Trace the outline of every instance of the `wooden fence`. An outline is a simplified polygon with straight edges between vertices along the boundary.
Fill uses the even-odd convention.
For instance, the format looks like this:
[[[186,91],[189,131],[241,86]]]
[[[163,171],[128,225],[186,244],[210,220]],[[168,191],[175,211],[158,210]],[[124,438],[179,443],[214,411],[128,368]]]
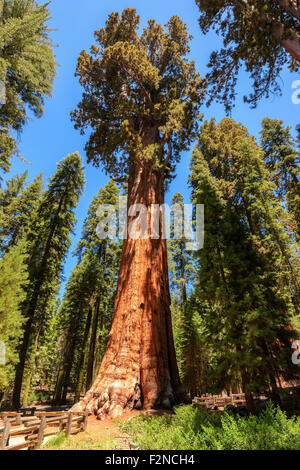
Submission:
[[[0,413],[0,418],[3,422],[2,427],[0,423],[0,450],[20,450],[22,449],[35,450],[39,449],[46,437],[55,435],[59,432],[64,432],[67,436],[81,432],[86,430],[88,419],[88,411],[83,414],[75,415],[71,412],[36,412],[34,417],[30,418],[26,418],[20,413]],[[25,442],[15,444],[11,441],[18,437],[24,438]]]
[[[229,396],[221,396],[217,395],[213,396],[206,396],[198,397],[194,398],[193,403],[206,406],[208,408],[220,407],[221,408],[231,404],[232,405],[236,406],[237,405],[245,405],[246,403],[245,394],[241,393],[243,394],[232,394]],[[267,397],[261,396],[260,399],[264,399]]]

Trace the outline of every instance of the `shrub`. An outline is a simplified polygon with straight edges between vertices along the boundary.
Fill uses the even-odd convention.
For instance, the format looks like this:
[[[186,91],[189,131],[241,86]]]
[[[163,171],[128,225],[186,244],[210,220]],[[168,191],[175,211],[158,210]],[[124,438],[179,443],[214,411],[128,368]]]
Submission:
[[[120,425],[122,431],[129,433],[140,449],[147,450],[300,450],[300,418],[290,418],[278,408],[271,405],[259,417],[253,416],[247,418],[235,417],[229,413],[211,413],[206,410],[188,406],[177,408],[173,416],[166,414],[157,418],[148,417],[144,415]]]

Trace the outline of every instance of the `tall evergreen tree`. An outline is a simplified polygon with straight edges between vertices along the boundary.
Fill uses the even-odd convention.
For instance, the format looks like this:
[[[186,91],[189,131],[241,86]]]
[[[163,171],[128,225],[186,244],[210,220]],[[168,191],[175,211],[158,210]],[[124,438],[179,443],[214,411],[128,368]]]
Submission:
[[[128,207],[142,203],[147,209],[150,223],[151,204],[163,205],[165,183],[173,172],[183,150],[188,149],[196,133],[199,114],[199,107],[204,97],[202,80],[195,70],[195,64],[188,59],[190,38],[186,27],[178,17],[171,17],[165,29],[151,20],[139,36],[138,31],[140,19],[134,9],[125,9],[121,16],[117,13],[110,14],[105,27],[94,33],[98,44],[91,47],[90,54],[83,50],[78,61],[77,74],[84,89],[83,99],[72,114],[76,127],[84,132],[88,127],[91,132],[86,148],[89,161],[97,166],[102,164],[105,170],[117,180],[128,180]],[[175,353],[171,321],[166,242],[161,238],[151,239],[149,224],[146,236],[142,239],[127,238],[124,242],[116,302],[109,342],[98,376],[93,386],[75,410],[87,409],[100,417],[104,414],[119,415],[125,408],[150,407],[171,407],[174,403],[185,401],[185,394],[180,382]],[[128,223],[132,223],[133,217],[129,216]]]
[[[97,215],[98,208],[102,205],[110,205],[117,207],[117,198],[119,191],[114,182],[110,181],[105,187],[100,189],[90,205],[87,217],[84,224],[82,237],[76,250],[79,261],[70,278],[60,313],[65,334],[67,339],[55,392],[55,402],[65,400],[68,388],[72,383],[75,391],[75,400],[79,401],[82,389],[89,389],[92,384],[99,363],[96,354],[102,359],[107,339],[107,331],[110,326],[116,289],[117,277],[120,258],[120,243],[116,241],[99,239],[97,232],[97,227],[103,216]],[[101,347],[102,351],[97,351],[97,345]],[[73,371],[73,380],[70,379]]]
[[[0,79],[5,88],[5,102],[0,108],[0,167],[6,172],[10,166],[10,158],[16,154],[16,142],[10,134],[11,130],[20,131],[28,119],[28,109],[38,117],[42,116],[44,100],[51,95],[53,81],[55,74],[55,60],[49,35],[50,31],[47,25],[49,18],[48,4],[40,5],[34,0],[0,0]]]
[[[290,132],[291,128],[283,126],[283,121],[275,119],[264,118],[262,122],[261,139],[261,145],[264,151],[264,157],[267,167],[270,171],[273,179],[276,183],[276,188],[278,197],[287,207],[292,219],[291,224],[294,228],[295,237],[299,239],[300,233],[300,180],[299,182],[300,167],[299,150],[297,150],[296,143]]]
[[[193,259],[193,254],[187,250],[186,245],[188,238],[185,233],[185,228],[184,224],[185,216],[185,211],[184,198],[180,193],[176,193],[171,200],[171,206],[173,213],[170,230],[171,239],[168,243],[169,259],[170,286],[171,290],[171,307],[174,330],[175,344],[180,376],[184,387],[192,398],[203,391],[203,385],[204,373],[207,363],[200,335],[200,320],[198,315],[196,318],[193,299],[191,294],[191,290],[196,280],[196,263]]]
[[[214,119],[203,124],[199,138],[199,147],[209,165],[212,175],[220,181],[224,198],[232,204],[251,235],[256,248],[276,280],[277,288],[288,304],[289,312],[295,316],[299,316],[299,262],[295,248],[292,244],[285,225],[285,210],[281,203],[274,193],[274,182],[264,161],[264,152],[255,141],[254,137],[250,136],[246,128],[230,119],[226,118],[216,124]]]
[[[13,246],[27,234],[35,212],[36,207],[39,203],[43,188],[42,174],[40,175],[30,184],[25,186],[25,181],[26,173],[20,177],[17,176],[7,183],[7,189],[0,191],[0,254],[6,251],[12,246]]]
[[[18,359],[17,352],[18,343],[23,333],[23,325],[25,320],[22,314],[21,307],[21,303],[25,298],[28,285],[28,280],[27,267],[25,262],[26,256],[25,245],[23,241],[10,249],[0,260],[0,270],[1,274],[0,279],[0,340],[5,346],[5,363],[0,365],[0,404],[6,388],[10,383],[13,378],[16,363]]]
[[[249,229],[244,223],[238,211],[233,198],[233,182],[229,182],[216,175],[216,162],[208,153],[200,137],[200,144],[193,154],[191,179],[194,203],[205,204],[205,246],[199,253],[200,268],[197,295],[202,308],[202,315],[207,333],[207,339],[216,349],[215,358],[212,367],[216,389],[221,392],[229,383],[240,382],[245,393],[249,412],[255,413],[252,393],[260,393],[271,388],[273,397],[278,403],[277,379],[283,376],[290,378],[294,373],[290,360],[290,341],[293,335],[290,325],[291,319],[284,301],[277,292],[276,279],[273,273],[269,271],[268,264],[257,250]],[[237,164],[231,160],[228,164]],[[225,167],[228,162],[223,160]]]
[[[74,153],[63,159],[58,165],[56,173],[50,180],[48,188],[42,198],[27,236],[29,245],[28,251],[29,288],[21,310],[26,318],[24,334],[20,348],[19,357],[14,385],[13,404],[15,408],[19,408],[25,366],[30,343],[44,318],[44,313],[47,309],[47,304],[55,293],[62,269],[62,265],[70,244],[70,233],[74,228],[76,220],[74,212],[83,189],[84,183],[83,169],[79,153]]]

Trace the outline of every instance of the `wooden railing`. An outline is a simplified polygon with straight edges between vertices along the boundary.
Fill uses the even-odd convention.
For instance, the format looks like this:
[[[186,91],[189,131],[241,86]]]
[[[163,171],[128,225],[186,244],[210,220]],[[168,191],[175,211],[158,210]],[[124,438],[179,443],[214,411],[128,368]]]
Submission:
[[[0,413],[0,418],[3,422],[2,427],[0,423],[0,450],[22,450],[20,449],[37,450],[42,444],[46,436],[52,436],[60,432],[64,432],[67,436],[81,432],[86,430],[88,419],[88,411],[80,415],[75,415],[71,412],[36,412],[34,417],[29,419],[23,417],[21,413]],[[15,444],[11,441],[18,437],[24,438],[25,442]]]
[[[220,407],[224,407],[231,404],[235,406],[238,405],[242,405],[246,404],[245,394],[241,393],[243,394],[232,394],[229,396],[206,396],[198,397],[194,398],[193,403],[205,405],[207,408],[216,407],[214,406]],[[261,395],[260,399],[265,399],[265,397]]]

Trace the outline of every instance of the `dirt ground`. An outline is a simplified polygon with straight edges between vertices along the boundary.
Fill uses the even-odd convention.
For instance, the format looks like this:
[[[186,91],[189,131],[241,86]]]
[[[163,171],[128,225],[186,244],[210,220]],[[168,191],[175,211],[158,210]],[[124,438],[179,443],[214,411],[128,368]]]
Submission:
[[[72,436],[64,442],[59,445],[60,450],[69,450],[73,449],[78,450],[136,450],[137,448],[136,444],[132,441],[131,437],[121,432],[118,425],[118,422],[123,422],[133,418],[143,413],[145,413],[150,416],[158,416],[162,414],[162,411],[150,410],[146,412],[135,411],[126,412],[116,422],[108,418],[102,421],[97,420],[95,416],[90,416],[88,420],[87,431]],[[47,447],[47,450],[53,450],[58,448],[57,446],[52,446],[50,442]]]

